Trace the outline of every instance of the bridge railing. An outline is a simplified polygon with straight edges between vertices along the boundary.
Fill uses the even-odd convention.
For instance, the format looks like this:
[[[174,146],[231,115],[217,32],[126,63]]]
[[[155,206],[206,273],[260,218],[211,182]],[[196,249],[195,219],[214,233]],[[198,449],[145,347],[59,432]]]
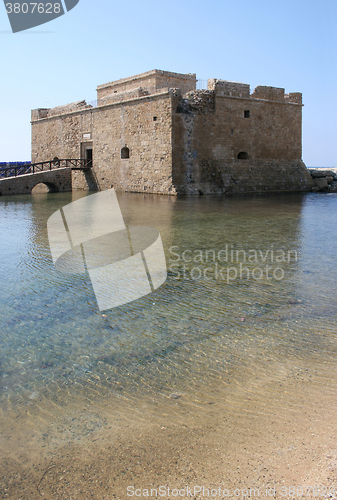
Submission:
[[[56,169],[63,168],[90,169],[92,166],[92,161],[84,159],[59,159],[50,161],[34,163],[27,165],[20,165],[0,168],[0,179],[11,177],[15,177],[26,174],[33,174]]]

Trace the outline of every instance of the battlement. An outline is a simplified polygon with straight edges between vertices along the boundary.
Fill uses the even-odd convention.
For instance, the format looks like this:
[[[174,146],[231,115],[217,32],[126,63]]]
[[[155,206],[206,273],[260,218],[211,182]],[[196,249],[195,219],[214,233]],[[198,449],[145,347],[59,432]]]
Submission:
[[[178,112],[185,112],[190,111],[213,112],[215,108],[214,98],[218,97],[261,100],[292,104],[302,105],[302,94],[298,92],[286,94],[284,89],[268,86],[257,86],[251,95],[250,90],[250,84],[216,79],[208,79],[208,89],[196,90],[196,74],[182,74],[158,70],[147,72],[97,86],[97,106],[100,107],[136,99],[150,95],[161,94],[166,91],[182,99],[178,107]],[[31,122],[51,117],[86,110],[94,107],[83,100],[52,108],[39,108],[31,111]]]
[[[214,79],[208,79],[208,90],[214,90],[216,96],[233,97],[241,97],[250,98],[250,86],[247,84],[236,82]]]
[[[279,88],[268,86],[257,86],[251,96],[251,98],[268,100],[273,101],[284,102],[284,90],[283,88]]]
[[[40,119],[45,118],[48,116],[48,112],[50,111],[50,108],[40,108],[32,110],[31,111],[31,122],[36,121]]]
[[[293,93],[285,94],[284,98],[285,100],[285,102],[293,103],[302,105],[302,93],[298,92]]]
[[[80,100],[82,101],[77,101],[66,105],[58,106],[54,108],[39,108],[31,111],[31,121],[36,121],[41,119],[73,112],[88,109],[93,107],[84,100]]]
[[[258,99],[263,100],[295,104],[302,104],[302,94],[297,92],[286,94],[284,88],[280,88],[269,86],[257,86],[254,90],[252,94],[250,94],[250,85],[242,83],[215,79],[208,79],[208,90],[213,90],[216,97],[229,97]]]

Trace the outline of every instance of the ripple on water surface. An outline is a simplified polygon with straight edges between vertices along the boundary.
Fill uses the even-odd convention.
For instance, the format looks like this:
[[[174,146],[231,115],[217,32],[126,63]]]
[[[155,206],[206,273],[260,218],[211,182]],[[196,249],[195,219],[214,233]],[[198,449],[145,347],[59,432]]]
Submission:
[[[122,194],[118,196],[126,224],[154,226],[161,232],[168,268],[168,278],[165,284],[150,295],[102,314],[98,309],[88,276],[59,274],[53,267],[47,238],[46,223],[52,213],[72,200],[72,194],[55,194],[32,197],[14,197],[1,200],[1,288],[0,311],[2,320],[0,362],[0,393],[2,410],[18,411],[28,407],[44,416],[65,406],[99,399],[137,411],[140,405],[147,405],[155,414],[167,406],[179,416],[182,403],[186,411],[200,412],[214,404],[228,412],[240,413],[252,393],[260,401],[260,412],[285,412],[283,384],[286,380],[297,383],[293,411],[300,411],[306,398],[324,391],[333,393],[335,379],[326,372],[334,363],[336,348],[336,270],[333,259],[337,236],[336,221],[332,216],[337,207],[337,196],[295,195],[225,199],[219,197],[175,198]]]

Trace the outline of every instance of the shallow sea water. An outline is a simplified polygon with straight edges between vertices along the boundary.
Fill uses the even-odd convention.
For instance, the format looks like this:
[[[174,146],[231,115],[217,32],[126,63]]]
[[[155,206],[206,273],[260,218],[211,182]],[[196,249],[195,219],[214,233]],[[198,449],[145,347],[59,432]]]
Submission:
[[[32,440],[51,454],[62,444],[78,441],[103,428],[106,423],[105,413],[118,422],[121,433],[125,421],[137,426],[137,422],[152,419],[162,425],[182,425],[208,415],[210,408],[241,419],[243,414],[280,415],[290,411],[300,416],[304,410],[314,412],[323,405],[319,396],[325,394],[333,401],[336,395],[336,370],[337,268],[335,264],[337,237],[337,194],[299,194],[247,197],[171,197],[118,193],[118,199],[126,224],[151,226],[160,230],[169,273],[166,283],[149,295],[128,304],[103,312],[99,311],[89,278],[85,275],[64,275],[55,270],[50,255],[46,226],[49,216],[63,206],[86,194],[72,193],[0,198],[0,319],[0,396],[2,439],[14,452],[27,449]],[[86,419],[90,404],[105,409]],[[290,396],[286,399],[284,384],[289,386]]]

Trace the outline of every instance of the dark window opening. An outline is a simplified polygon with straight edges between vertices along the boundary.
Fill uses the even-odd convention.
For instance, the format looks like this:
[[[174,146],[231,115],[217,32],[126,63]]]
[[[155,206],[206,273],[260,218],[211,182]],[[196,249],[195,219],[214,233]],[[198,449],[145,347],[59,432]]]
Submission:
[[[117,93],[117,90],[115,90],[114,93]]]
[[[237,158],[240,159],[249,159],[249,156],[247,152],[243,152],[243,151],[239,153],[238,152]]]
[[[231,135],[234,135],[234,129],[231,129]]]
[[[244,113],[244,118],[249,118],[250,116],[250,110],[245,110]]]
[[[153,119],[153,121],[157,121],[157,116],[154,116]]]
[[[87,164],[86,166],[91,168],[92,166],[93,156],[93,152],[92,148],[87,148],[85,151],[86,158],[85,156],[86,164]]]
[[[121,159],[125,159],[129,158],[129,148],[125,146],[121,150]]]

